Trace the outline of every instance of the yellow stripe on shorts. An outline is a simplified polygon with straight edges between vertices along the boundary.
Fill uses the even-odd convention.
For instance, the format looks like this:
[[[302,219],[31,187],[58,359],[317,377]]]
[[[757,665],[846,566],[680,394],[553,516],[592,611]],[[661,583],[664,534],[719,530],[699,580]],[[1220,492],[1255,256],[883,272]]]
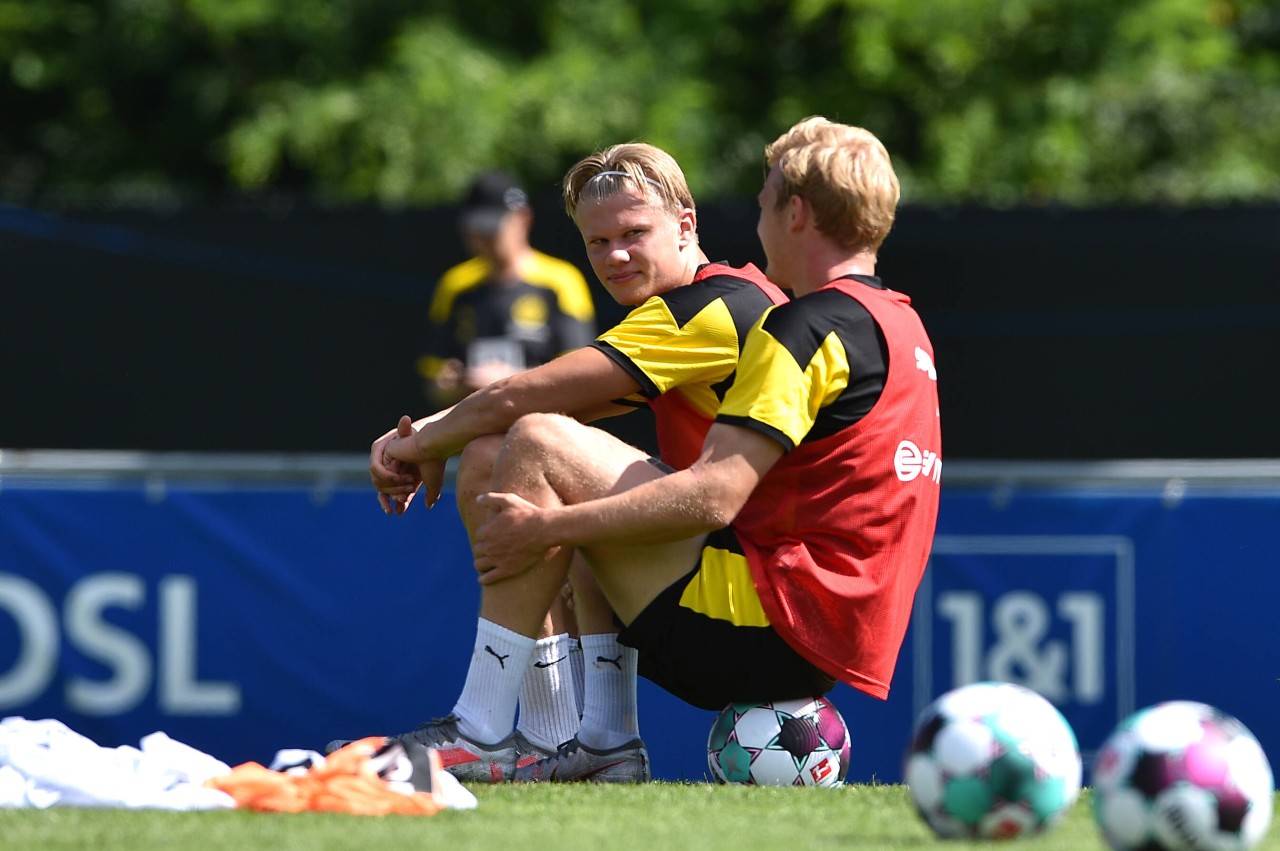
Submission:
[[[703,549],[699,570],[683,591],[680,601],[681,606],[714,618],[727,621],[737,626],[764,627],[770,623],[764,611],[751,577],[749,565],[743,555],[719,548],[707,547]]]

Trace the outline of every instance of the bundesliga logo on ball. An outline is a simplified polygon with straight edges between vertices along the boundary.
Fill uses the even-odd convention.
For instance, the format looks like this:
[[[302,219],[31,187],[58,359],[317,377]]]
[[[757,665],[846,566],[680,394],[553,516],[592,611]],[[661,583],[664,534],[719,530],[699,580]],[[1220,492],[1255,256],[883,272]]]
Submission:
[[[719,783],[768,786],[815,786],[830,787],[842,785],[849,767],[850,745],[847,727],[838,710],[824,697],[751,704],[731,704],[718,715],[708,738],[708,764],[712,777]]]

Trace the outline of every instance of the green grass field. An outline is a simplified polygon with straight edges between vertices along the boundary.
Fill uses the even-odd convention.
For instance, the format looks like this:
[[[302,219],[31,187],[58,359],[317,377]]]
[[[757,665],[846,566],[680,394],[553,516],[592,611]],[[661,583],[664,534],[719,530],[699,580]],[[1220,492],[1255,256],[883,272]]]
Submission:
[[[320,814],[289,815],[231,811],[181,813],[63,808],[0,811],[0,849],[238,849],[307,850],[320,849],[404,849],[413,848],[521,851],[528,849],[787,849],[855,848],[860,849],[991,848],[991,843],[936,840],[912,810],[905,787],[894,785],[856,785],[837,790],[728,787],[700,784],[657,783],[635,787],[555,785],[474,787],[481,806],[471,812],[448,812],[432,817],[367,817]],[[1015,848],[1081,851],[1105,848],[1093,823],[1087,790],[1064,821],[1047,834],[1011,843]],[[1280,851],[1280,828],[1275,825],[1259,849]]]

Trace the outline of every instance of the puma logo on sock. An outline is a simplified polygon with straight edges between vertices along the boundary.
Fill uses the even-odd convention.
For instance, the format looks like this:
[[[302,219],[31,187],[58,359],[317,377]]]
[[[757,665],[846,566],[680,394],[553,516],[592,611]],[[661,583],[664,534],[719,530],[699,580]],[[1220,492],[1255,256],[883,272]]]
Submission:
[[[505,655],[501,655],[494,650],[491,646],[485,644],[484,650],[488,653],[496,658],[503,669],[505,669],[505,659],[509,657],[510,654]]]
[[[620,653],[618,657],[612,658],[602,656],[597,656],[596,663],[598,665],[602,663],[611,664],[619,670],[621,670],[621,666],[620,661],[622,657]]]

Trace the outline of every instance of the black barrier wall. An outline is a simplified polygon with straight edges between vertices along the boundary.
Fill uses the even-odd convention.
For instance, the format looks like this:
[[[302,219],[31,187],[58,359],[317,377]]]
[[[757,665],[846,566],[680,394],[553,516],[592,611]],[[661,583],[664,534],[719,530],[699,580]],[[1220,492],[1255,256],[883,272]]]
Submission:
[[[237,451],[359,452],[403,413],[428,412],[412,365],[423,344],[426,305],[437,274],[462,256],[452,209],[391,211],[274,206],[172,211],[65,211],[53,214],[0,205],[0,272],[6,304],[0,315],[0,447]],[[905,208],[881,254],[880,272],[890,286],[911,294],[935,341],[948,458],[1262,457],[1274,455],[1275,387],[1280,370],[1280,296],[1277,292],[1280,207],[1193,211],[931,210]],[[713,259],[760,262],[753,202],[705,203],[699,212],[703,245]],[[552,197],[538,200],[534,244],[577,263],[592,280],[577,234]],[[610,429],[649,448],[646,416],[630,415]],[[595,288],[601,322],[612,323],[624,313]]]

